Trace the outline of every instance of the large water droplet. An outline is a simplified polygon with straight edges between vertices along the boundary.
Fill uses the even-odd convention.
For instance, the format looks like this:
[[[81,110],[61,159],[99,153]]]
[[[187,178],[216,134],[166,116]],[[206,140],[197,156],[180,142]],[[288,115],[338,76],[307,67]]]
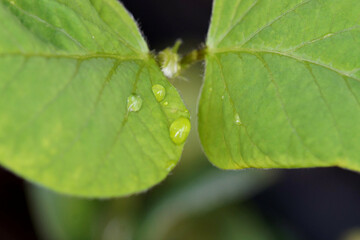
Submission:
[[[173,142],[178,145],[184,143],[188,136],[191,128],[191,124],[189,119],[182,117],[180,117],[173,122],[170,127],[170,137]]]
[[[127,98],[127,108],[129,112],[136,112],[140,110],[142,105],[143,100],[142,99],[139,95],[133,95],[135,94],[131,95]]]
[[[234,120],[235,124],[240,126],[242,123],[240,119],[240,118],[239,114],[235,114]]]
[[[166,92],[165,88],[161,85],[157,84],[155,85],[153,85],[152,88],[153,94],[154,94],[157,101],[160,102],[165,98]]]

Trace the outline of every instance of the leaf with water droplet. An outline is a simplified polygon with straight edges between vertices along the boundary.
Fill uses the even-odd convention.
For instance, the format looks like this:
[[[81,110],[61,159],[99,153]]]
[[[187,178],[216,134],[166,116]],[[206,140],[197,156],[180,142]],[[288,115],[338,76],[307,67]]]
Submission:
[[[153,58],[133,19],[119,2],[112,0],[84,1],[68,1],[52,0],[50,5],[47,1],[34,1],[14,0],[12,5],[9,0],[0,1],[0,164],[24,178],[62,193],[84,196],[99,197],[122,196],[145,190],[167,177],[169,164],[179,161],[183,145],[175,145],[169,137],[169,127],[172,122],[180,117],[189,117],[185,107],[176,89],[170,84]],[[152,86],[161,85],[166,89],[166,98],[167,106],[158,103],[153,94]]]
[[[129,112],[136,112],[140,110],[141,109],[143,100],[142,100],[141,96],[133,94],[127,98],[127,108]]]
[[[177,162],[172,162],[168,163],[168,165],[167,170],[170,171],[173,169],[175,168],[173,167],[175,167]]]
[[[189,119],[184,117],[181,117],[177,119],[171,124],[169,132],[170,132],[170,137],[173,142],[178,145],[183,144],[186,140],[190,132],[191,126],[190,120]]]
[[[236,113],[234,119],[235,124],[240,126],[242,124],[240,118],[239,114]]]
[[[156,84],[157,85],[153,85],[152,88],[153,93],[157,101],[160,102],[164,99],[166,95],[166,91],[164,87],[162,85]]]
[[[359,28],[360,0],[332,1],[284,0],[280,1],[266,0],[259,1],[223,0],[214,0],[211,24],[207,39],[206,73],[202,94],[199,104],[199,134],[206,154],[212,163],[221,168],[230,169],[239,169],[252,167],[263,168],[275,168],[337,166],[360,171],[360,71],[360,33]],[[241,120],[236,118],[234,123],[234,113],[239,113]],[[242,122],[244,127],[236,126]]]

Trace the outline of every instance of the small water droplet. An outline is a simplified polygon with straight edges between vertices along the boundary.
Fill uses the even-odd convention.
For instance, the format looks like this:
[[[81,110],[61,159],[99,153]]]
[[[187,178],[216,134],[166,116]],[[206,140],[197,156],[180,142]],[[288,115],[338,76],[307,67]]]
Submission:
[[[224,95],[220,97],[222,98],[220,99],[224,99]]]
[[[166,101],[162,103],[165,107],[166,106],[168,105],[168,102]]]
[[[191,128],[191,124],[189,119],[182,117],[181,117],[177,119],[171,124],[169,131],[170,129],[170,137],[173,142],[178,145],[184,143],[188,136]]]
[[[127,98],[127,108],[129,112],[136,112],[140,110],[142,105],[143,100],[142,99],[139,95],[133,95],[135,94],[131,95]]]
[[[172,162],[168,163],[166,170],[169,171],[170,171],[176,166],[176,162],[174,161],[170,161]]]
[[[92,39],[95,39],[95,37],[96,36],[92,35]]]
[[[165,98],[166,92],[165,88],[161,85],[157,84],[155,85],[153,85],[152,88],[153,94],[154,94],[157,101],[160,102]]]
[[[235,124],[240,126],[242,123],[240,119],[240,118],[239,114],[235,114],[234,120]]]

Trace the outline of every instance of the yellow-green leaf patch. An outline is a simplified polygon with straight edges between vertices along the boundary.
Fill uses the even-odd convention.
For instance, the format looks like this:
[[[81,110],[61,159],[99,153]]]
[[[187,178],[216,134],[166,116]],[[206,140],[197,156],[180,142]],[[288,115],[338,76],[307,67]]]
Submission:
[[[6,0],[0,3],[0,162],[3,166],[29,180],[63,193],[83,196],[100,197],[121,196],[145,190],[162,180],[169,173],[169,167],[179,160],[183,145],[174,144],[170,137],[169,128],[172,122],[180,117],[189,118],[189,114],[176,90],[163,75],[156,62],[149,53],[147,46],[132,18],[118,1],[112,0],[69,1],[63,0]],[[152,91],[152,86],[158,84],[166,89],[166,106],[158,102]],[[129,108],[128,99],[133,102]]]
[[[339,1],[335,0],[215,0],[210,30],[208,32],[205,81],[199,107],[199,127],[200,137],[206,153],[210,160],[217,166],[225,169],[258,168],[289,168],[331,166],[339,166],[360,171],[360,2],[356,0]]]

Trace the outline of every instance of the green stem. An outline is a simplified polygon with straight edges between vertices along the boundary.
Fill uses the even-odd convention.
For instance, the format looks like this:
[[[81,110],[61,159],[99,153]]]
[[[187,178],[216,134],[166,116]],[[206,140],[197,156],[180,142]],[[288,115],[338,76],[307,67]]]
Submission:
[[[206,47],[203,47],[199,49],[196,49],[185,55],[180,61],[180,63],[181,69],[185,69],[189,67],[195,63],[199,61],[200,61],[204,60],[206,52]]]
[[[181,41],[183,40],[180,39],[176,40],[176,41],[173,47],[172,48],[173,53],[177,53],[179,48],[183,42]]]
[[[178,53],[179,48],[182,43],[182,40],[177,40],[172,48],[169,47],[159,52],[155,58],[160,67],[167,70],[167,77],[175,77],[179,75],[181,71],[186,69],[195,63],[204,60],[205,56],[207,50],[205,46],[194,50],[190,52],[183,57],[180,57]],[[172,73],[168,71],[170,70],[177,71]]]

